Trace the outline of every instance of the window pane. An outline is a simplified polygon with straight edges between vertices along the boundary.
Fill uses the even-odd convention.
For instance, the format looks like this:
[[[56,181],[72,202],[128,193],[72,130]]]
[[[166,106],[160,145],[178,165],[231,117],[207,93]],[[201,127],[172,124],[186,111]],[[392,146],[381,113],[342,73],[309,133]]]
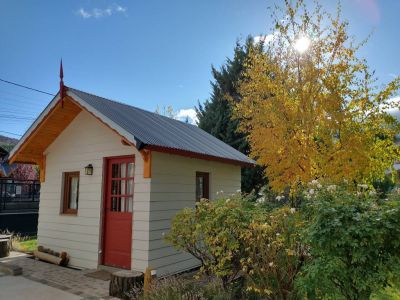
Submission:
[[[124,195],[126,194],[126,180],[121,180],[121,194]]]
[[[114,195],[120,195],[121,193],[121,181],[119,180],[112,180],[111,185],[112,185],[111,188],[111,194]]]
[[[120,210],[118,211],[124,212],[126,211],[125,204],[125,200],[126,200],[125,198],[121,198],[120,203]]]
[[[121,198],[119,197],[112,197],[111,200],[111,211],[120,211],[120,206]]]
[[[124,178],[126,177],[126,165],[127,164],[123,163],[121,165],[121,177]]]
[[[209,173],[196,172],[196,199],[197,201],[203,198],[209,199]]]
[[[128,199],[127,197],[127,211],[129,212],[133,212],[133,197],[129,197]]]
[[[130,177],[134,177],[134,173],[135,167],[134,163],[129,163],[128,166],[128,176]]]
[[[112,178],[118,178],[120,177],[120,173],[119,164],[112,164]]]
[[[78,197],[78,191],[79,177],[71,177],[70,181],[69,206],[70,209],[77,209]]]
[[[127,195],[133,195],[134,185],[134,181],[135,180],[132,179],[128,180],[127,193]]]

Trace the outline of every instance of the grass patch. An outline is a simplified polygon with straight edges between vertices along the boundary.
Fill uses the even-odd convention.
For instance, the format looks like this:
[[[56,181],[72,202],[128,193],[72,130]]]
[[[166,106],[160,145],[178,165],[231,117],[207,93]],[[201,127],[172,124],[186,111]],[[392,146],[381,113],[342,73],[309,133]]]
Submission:
[[[35,237],[14,237],[12,243],[12,248],[17,251],[23,252],[30,253],[37,249],[37,238]]]

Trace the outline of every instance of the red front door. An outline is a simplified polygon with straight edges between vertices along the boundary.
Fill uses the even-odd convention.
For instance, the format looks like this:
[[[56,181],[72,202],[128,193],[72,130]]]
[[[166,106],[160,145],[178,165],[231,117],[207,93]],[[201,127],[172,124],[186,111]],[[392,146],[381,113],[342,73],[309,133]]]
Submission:
[[[131,269],[132,222],[133,206],[134,172],[134,156],[126,157],[111,158],[107,159],[105,199],[104,230],[103,264],[126,269]]]

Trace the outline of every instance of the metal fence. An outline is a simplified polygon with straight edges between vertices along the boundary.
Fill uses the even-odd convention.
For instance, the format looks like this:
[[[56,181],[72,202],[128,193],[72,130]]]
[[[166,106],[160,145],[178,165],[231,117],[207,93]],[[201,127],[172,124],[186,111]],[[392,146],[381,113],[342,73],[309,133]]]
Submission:
[[[40,188],[40,182],[35,180],[17,180],[6,178],[0,178],[0,212],[13,212],[34,211],[38,211],[39,206]]]

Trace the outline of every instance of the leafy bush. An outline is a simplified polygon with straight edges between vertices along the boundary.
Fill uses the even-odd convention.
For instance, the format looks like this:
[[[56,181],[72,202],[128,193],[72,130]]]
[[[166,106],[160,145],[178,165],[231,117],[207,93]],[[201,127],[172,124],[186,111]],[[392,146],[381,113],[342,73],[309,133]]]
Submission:
[[[308,216],[308,223],[305,229],[304,239],[308,245],[312,260],[303,269],[300,276],[296,279],[297,286],[302,295],[310,299],[330,297],[334,299],[368,299],[374,291],[378,291],[388,286],[391,278],[400,262],[400,208],[399,201],[395,199],[384,201],[378,199],[374,190],[370,191],[368,186],[360,185],[357,193],[346,191],[345,189],[333,188],[321,189],[308,194],[310,199],[307,206]]]
[[[247,289],[243,289],[238,293],[242,296],[247,293],[247,297],[270,297],[274,299],[288,299],[293,296],[294,280],[301,267],[305,257],[305,250],[301,244],[299,231],[302,225],[300,213],[293,208],[286,206],[271,211],[271,207],[266,203],[249,201],[238,195],[229,199],[222,199],[212,202],[208,201],[200,201],[195,209],[186,209],[176,215],[170,232],[166,239],[176,247],[192,254],[202,262],[200,273],[221,278],[224,289],[232,288],[232,282],[240,276],[247,285]]]
[[[187,208],[177,214],[172,223],[171,229],[166,239],[176,247],[189,253],[201,261],[202,265],[200,272],[209,275],[213,275],[221,279],[224,287],[225,287],[237,277],[242,268],[241,262],[242,258],[246,256],[246,245],[243,244],[242,236],[244,231],[247,230],[254,217],[261,210],[257,210],[255,204],[245,200],[242,200],[240,194],[230,198],[211,201],[204,199],[197,203],[196,208]]]
[[[294,299],[294,281],[306,257],[306,252],[300,241],[300,229],[302,225],[301,216],[294,208],[290,208],[286,206],[276,210],[269,214],[264,214],[253,221],[250,225],[248,230],[244,234],[243,238],[247,248],[247,257],[243,258],[243,266],[245,272],[246,270],[248,290],[269,299]]]

